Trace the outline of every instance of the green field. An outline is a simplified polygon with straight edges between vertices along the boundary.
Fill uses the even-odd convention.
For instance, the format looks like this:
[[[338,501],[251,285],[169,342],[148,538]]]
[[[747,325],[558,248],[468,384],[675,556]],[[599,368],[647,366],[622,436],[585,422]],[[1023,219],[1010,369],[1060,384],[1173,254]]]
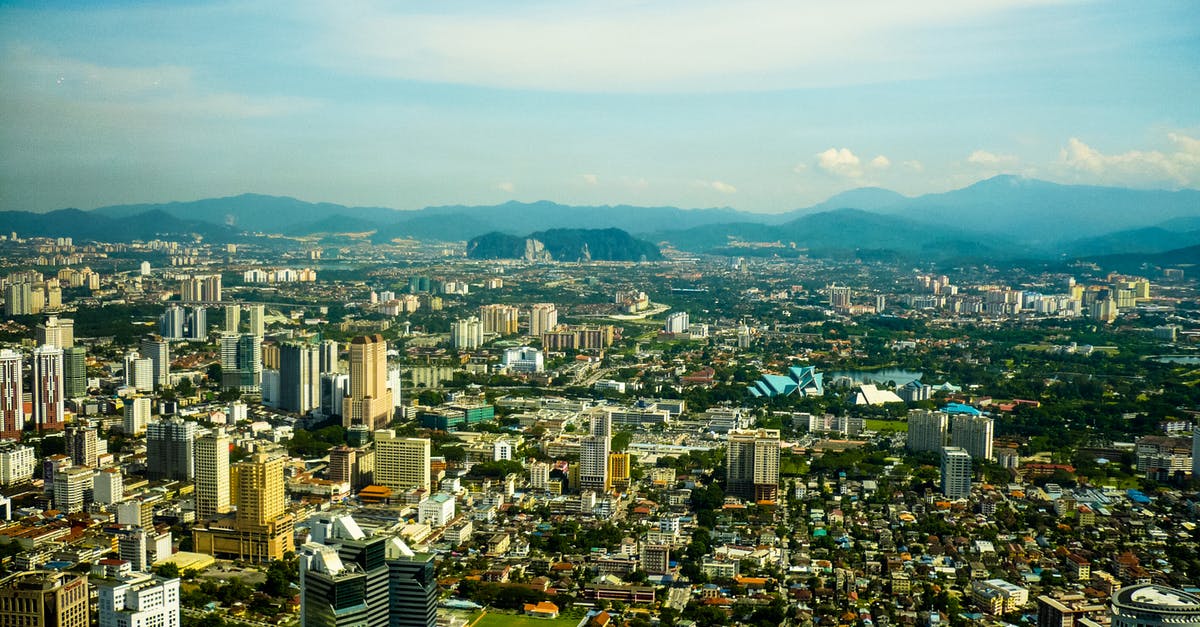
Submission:
[[[900,420],[890,420],[868,419],[865,422],[866,429],[880,432],[887,431],[907,431],[907,422]]]
[[[519,615],[493,613],[489,612],[473,626],[476,627],[574,627],[578,624],[580,619],[576,618],[543,619]]]

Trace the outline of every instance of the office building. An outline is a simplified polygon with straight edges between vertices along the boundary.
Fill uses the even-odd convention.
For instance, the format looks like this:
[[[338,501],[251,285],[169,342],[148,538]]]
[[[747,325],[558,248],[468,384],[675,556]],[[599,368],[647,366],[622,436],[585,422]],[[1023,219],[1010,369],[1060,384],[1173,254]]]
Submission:
[[[31,482],[37,467],[34,448],[11,442],[0,442],[0,486],[5,487]]]
[[[123,428],[125,434],[131,436],[139,436],[145,433],[151,417],[151,399],[147,397],[135,397],[125,400]]]
[[[177,417],[171,417],[150,423],[146,429],[147,452],[146,457],[146,477],[152,481],[163,480],[194,481],[196,477],[196,423],[187,421]]]
[[[98,595],[98,627],[180,627],[180,582],[178,578],[169,579],[141,572],[135,572],[95,581]]]
[[[64,393],[66,399],[77,399],[86,396],[87,392],[86,351],[83,347],[70,347],[64,349]]]
[[[621,491],[629,490],[631,474],[631,459],[629,453],[618,453],[614,452],[609,454],[608,475],[609,487]]]
[[[191,341],[207,341],[208,326],[207,325],[207,309],[201,306],[191,307],[186,317],[184,339]]]
[[[195,509],[197,522],[205,521],[229,512],[231,507],[231,489],[229,456],[232,440],[221,428],[203,435],[196,440],[195,467]]]
[[[1111,605],[1111,627],[1176,627],[1200,625],[1200,596],[1189,592],[1156,584],[1137,584],[1118,589],[1112,596]]]
[[[369,625],[370,608],[378,603],[367,594],[367,574],[354,565],[344,563],[335,547],[309,542],[302,546],[299,551],[301,600],[300,613],[300,627],[359,627]],[[385,613],[387,605],[385,597],[383,605]]]
[[[319,410],[322,415],[328,417],[335,416],[340,417],[343,409],[343,401],[349,394],[349,375],[334,373],[325,373],[321,375],[320,388],[320,406]]]
[[[93,487],[94,469],[78,466],[72,466],[61,471],[55,472],[53,486],[53,500],[55,508],[65,513],[71,513],[83,511],[87,506]]]
[[[90,627],[89,606],[89,588],[87,575],[66,571],[37,570],[13,574],[0,579],[0,616],[5,627]]]
[[[320,406],[320,350],[318,346],[294,342],[288,342],[279,347],[279,393],[275,406],[282,410],[304,414]]]
[[[250,305],[248,308],[248,313],[249,333],[254,336],[261,339],[265,333],[265,306],[261,305]]]
[[[463,350],[473,350],[482,346],[484,338],[484,325],[476,316],[471,316],[465,319],[459,319],[451,324],[451,339],[453,348]]]
[[[339,358],[340,344],[335,340],[323,340],[319,346],[319,370],[321,374],[340,372],[339,365]]]
[[[243,393],[254,394],[261,392],[263,367],[262,358],[262,338],[251,333],[237,335],[223,334],[220,339],[220,350],[222,373],[222,387],[226,389],[237,389]]]
[[[965,450],[959,447],[942,447],[940,461],[942,495],[948,498],[956,499],[969,497],[971,488],[972,470],[972,460],[970,454]]]
[[[607,490],[610,485],[609,480],[609,457],[611,450],[612,423],[610,413],[605,412],[592,415],[589,435],[583,438],[579,464],[579,485],[581,490],[603,492]]]
[[[775,429],[735,430],[729,432],[727,451],[727,480],[729,494],[757,502],[764,501],[774,502],[778,495],[780,447],[780,431]]]
[[[0,438],[7,439],[19,439],[24,428],[25,418],[23,396],[24,392],[23,379],[23,359],[20,353],[4,348],[0,353]]]
[[[494,333],[502,336],[515,335],[518,331],[519,309],[514,306],[499,304],[488,304],[480,306],[479,319],[482,325],[482,333]]]
[[[32,382],[34,423],[39,431],[55,431],[62,430],[65,422],[63,349],[52,346],[43,346],[34,350],[33,359],[33,377]]]
[[[558,326],[557,310],[555,305],[551,303],[540,303],[532,305],[530,313],[530,330],[529,335],[539,338],[542,334],[551,330]]]
[[[105,505],[114,505],[124,500],[124,481],[120,470],[116,468],[101,469],[94,477],[93,486],[93,501]]]
[[[349,348],[349,379],[350,393],[343,401],[342,415],[343,425],[347,427],[356,424],[363,424],[375,429],[386,427],[391,420],[394,409],[392,392],[387,386],[387,345],[381,335],[355,337],[351,342]]]
[[[329,451],[329,460],[326,472],[326,478],[330,481],[349,484],[352,488],[356,488],[358,453],[357,449],[344,445],[332,447]]]
[[[43,322],[38,324],[35,329],[35,339],[38,346],[50,345],[65,349],[74,347],[74,320],[64,319],[51,315]]]
[[[544,353],[536,348],[522,346],[522,347],[505,348],[502,359],[502,365],[511,372],[531,374],[532,373],[539,373],[544,371]]]
[[[141,357],[150,359],[153,367],[153,385],[157,388],[166,387],[169,381],[170,353],[169,344],[163,337],[151,336],[141,341],[139,352]]]
[[[97,466],[97,457],[99,450],[99,437],[95,427],[75,426],[67,429],[65,436],[66,454],[71,458],[73,465],[93,468]]]
[[[237,304],[228,304],[223,307],[224,315],[224,324],[221,330],[225,333],[235,334],[239,333],[241,320],[241,306]]]
[[[956,414],[951,421],[951,445],[962,448],[970,454],[973,460],[988,461],[993,460],[993,434],[994,424],[993,419],[985,416],[978,416],[966,414]]]
[[[139,572],[150,572],[150,563],[148,557],[149,542],[147,531],[140,527],[123,528],[116,532],[119,559],[129,561],[131,570]]]
[[[208,521],[207,526],[193,528],[193,539],[197,551],[221,558],[263,562],[282,559],[285,553],[294,550],[293,519],[287,512],[287,499],[284,476],[285,456],[260,452],[252,455],[245,461],[234,465],[231,473],[236,511],[235,515]]]
[[[906,446],[911,451],[917,452],[922,451],[939,452],[946,443],[948,420],[948,415],[944,413],[921,410],[915,410],[908,413]]]
[[[375,448],[374,471],[374,483],[390,488],[394,492],[418,489],[430,492],[431,488],[430,458],[431,452],[431,440],[423,438],[396,437],[394,430],[378,430],[374,432]]]
[[[386,545],[386,556],[389,573],[389,627],[433,627],[436,623],[438,589],[432,553],[415,553],[398,538],[391,538]]]

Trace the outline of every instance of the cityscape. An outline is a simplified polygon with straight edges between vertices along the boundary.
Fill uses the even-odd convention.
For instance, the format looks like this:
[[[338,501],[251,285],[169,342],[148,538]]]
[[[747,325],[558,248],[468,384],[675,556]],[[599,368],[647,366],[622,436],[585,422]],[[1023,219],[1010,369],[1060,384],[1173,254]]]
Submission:
[[[1141,9],[1112,1],[893,5],[869,0],[852,10],[822,2],[481,5],[198,3],[165,6],[107,1],[92,3],[5,3],[0,9],[0,387],[0,627],[1200,627],[1200,94],[1200,15],[1192,3],[1171,0]]]

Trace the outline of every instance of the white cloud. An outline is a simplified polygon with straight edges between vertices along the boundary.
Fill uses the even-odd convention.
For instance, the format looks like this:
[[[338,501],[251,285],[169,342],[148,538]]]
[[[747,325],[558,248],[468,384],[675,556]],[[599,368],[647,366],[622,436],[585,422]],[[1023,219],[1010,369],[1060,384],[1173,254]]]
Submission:
[[[501,191],[508,193],[514,193],[516,188],[514,183],[505,181],[497,184],[496,188]]]
[[[728,183],[719,180],[706,183],[705,185],[718,192],[725,194],[732,194],[737,192],[737,188],[729,183]]]
[[[599,182],[597,174],[583,174],[582,178],[585,183],[589,185],[597,185]]]
[[[816,155],[817,167],[832,174],[854,178],[860,178],[863,174],[860,158],[848,149],[844,147],[840,149],[830,148]]]
[[[914,172],[923,172],[925,168],[923,163],[918,160],[907,160],[909,161],[904,161],[902,165],[906,168]]]
[[[789,0],[747,0],[736,3],[705,0],[683,3],[662,1],[593,3],[571,0],[555,3],[506,3],[466,9],[460,3],[345,3],[329,0],[309,5],[306,13],[316,37],[315,58],[355,72],[415,80],[556,91],[714,91],[825,86],[929,76],[964,62],[960,46],[962,27],[1038,5],[1057,4],[1068,0],[913,0],[901,3],[890,0],[862,0],[852,3],[796,2]]]
[[[998,168],[1014,166],[1019,162],[1018,158],[1012,155],[998,154],[983,150],[976,150],[967,157],[966,161],[971,164],[993,168]]]
[[[891,162],[885,155],[879,155],[872,159],[870,163],[871,167],[878,169],[886,169],[891,166]]]
[[[1107,184],[1188,186],[1200,184],[1200,140],[1180,133],[1169,133],[1167,137],[1174,146],[1174,150],[1132,150],[1118,154],[1106,154],[1090,146],[1078,138],[1072,137],[1061,151],[1058,165],[1070,175],[1094,182]]]

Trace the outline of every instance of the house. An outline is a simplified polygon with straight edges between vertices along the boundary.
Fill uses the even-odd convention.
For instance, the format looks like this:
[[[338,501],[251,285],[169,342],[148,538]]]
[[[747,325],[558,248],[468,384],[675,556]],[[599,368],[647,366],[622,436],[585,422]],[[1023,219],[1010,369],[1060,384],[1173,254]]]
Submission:
[[[559,612],[558,606],[551,602],[547,601],[542,601],[536,604],[524,604],[523,609],[524,614],[531,617],[553,619],[558,618]]]

